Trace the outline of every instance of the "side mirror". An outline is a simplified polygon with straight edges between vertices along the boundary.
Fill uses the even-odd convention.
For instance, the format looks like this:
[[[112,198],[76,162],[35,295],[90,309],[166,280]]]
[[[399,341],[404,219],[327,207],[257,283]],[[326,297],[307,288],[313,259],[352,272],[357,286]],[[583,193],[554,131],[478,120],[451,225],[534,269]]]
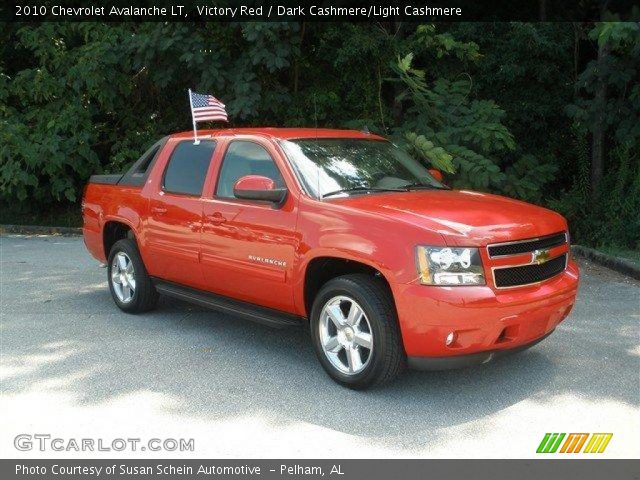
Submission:
[[[256,175],[247,175],[238,179],[234,185],[234,194],[236,198],[241,199],[262,201],[266,201],[280,204],[285,200],[287,193],[287,188],[277,189],[273,180],[267,177]]]
[[[441,171],[436,169],[428,169],[429,174],[437,180],[438,181],[443,183],[444,177]]]

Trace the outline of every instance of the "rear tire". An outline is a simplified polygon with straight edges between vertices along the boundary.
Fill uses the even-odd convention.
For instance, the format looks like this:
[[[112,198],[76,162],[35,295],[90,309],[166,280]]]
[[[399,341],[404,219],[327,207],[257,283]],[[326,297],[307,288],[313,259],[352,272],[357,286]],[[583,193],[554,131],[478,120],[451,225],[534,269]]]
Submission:
[[[113,246],[109,254],[107,268],[109,288],[116,305],[122,310],[128,313],[143,313],[156,307],[159,296],[148,274],[134,240],[128,238],[117,241]]]
[[[392,381],[401,373],[406,364],[406,358],[401,339],[395,307],[391,293],[382,279],[363,274],[350,274],[330,280],[321,288],[313,304],[310,322],[312,340],[316,354],[325,371],[338,383],[352,389],[362,389]]]

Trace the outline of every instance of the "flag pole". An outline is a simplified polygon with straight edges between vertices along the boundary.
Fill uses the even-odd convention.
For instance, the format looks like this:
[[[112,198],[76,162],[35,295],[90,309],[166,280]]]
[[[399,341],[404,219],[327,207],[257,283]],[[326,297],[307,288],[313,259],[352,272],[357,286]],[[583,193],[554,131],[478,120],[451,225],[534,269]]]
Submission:
[[[194,144],[197,145],[201,142],[199,140],[197,137],[197,131],[196,122],[193,111],[193,103],[192,98],[191,89],[188,89],[191,113],[192,117],[194,134]]]

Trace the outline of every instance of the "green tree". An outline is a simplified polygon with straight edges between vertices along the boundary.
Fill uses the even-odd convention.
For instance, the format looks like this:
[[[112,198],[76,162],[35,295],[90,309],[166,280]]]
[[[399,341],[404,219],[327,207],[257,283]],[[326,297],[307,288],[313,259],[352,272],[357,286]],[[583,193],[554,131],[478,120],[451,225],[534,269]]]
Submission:
[[[555,169],[552,164],[539,162],[532,154],[513,158],[516,147],[515,139],[503,123],[505,112],[493,101],[478,98],[473,89],[473,81],[467,72],[449,69],[448,77],[429,77],[426,68],[413,67],[414,54],[410,53],[398,59],[393,68],[398,78],[406,88],[398,96],[403,100],[408,100],[410,105],[406,111],[405,121],[398,129],[412,149],[432,165],[454,175],[449,182],[455,187],[494,191],[532,200],[540,199],[541,186],[552,178]],[[480,60],[481,56],[476,43],[456,41],[450,34],[438,34],[433,26],[420,26],[415,34],[422,60],[427,64],[445,56],[453,56],[462,67]]]
[[[405,145],[426,162],[446,172],[450,186],[490,191],[549,205],[569,217],[574,239],[583,243],[637,247],[639,242],[640,172],[638,153],[640,102],[640,55],[638,23],[623,23],[612,17],[596,25],[551,23],[482,23],[416,24],[393,21],[374,23],[42,23],[3,24],[0,37],[0,200],[14,211],[42,211],[64,204],[76,208],[82,188],[91,173],[122,171],[159,137],[191,126],[186,89],[213,93],[226,103],[232,126],[262,125],[367,128]]]
[[[638,23],[612,21],[595,24],[588,37],[597,44],[597,57],[588,63],[578,80],[578,95],[573,103],[566,107],[566,111],[573,120],[579,163],[574,183],[562,198],[554,202],[554,206],[565,213],[575,227],[577,238],[584,242],[595,245],[611,245],[630,248],[640,248],[640,159],[640,27]]]

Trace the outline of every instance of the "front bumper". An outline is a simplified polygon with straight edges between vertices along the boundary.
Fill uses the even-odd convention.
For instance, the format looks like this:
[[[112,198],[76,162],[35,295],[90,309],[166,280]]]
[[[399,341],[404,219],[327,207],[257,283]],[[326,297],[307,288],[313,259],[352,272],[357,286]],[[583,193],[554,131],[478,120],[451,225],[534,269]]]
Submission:
[[[497,358],[522,351],[530,348],[540,342],[553,333],[553,329],[535,341],[513,348],[479,352],[470,354],[440,357],[408,357],[407,360],[408,367],[417,370],[445,370],[469,367],[487,363]]]
[[[439,287],[414,284],[392,284],[404,346],[410,365],[433,365],[432,370],[442,364],[446,368],[486,362],[497,355],[527,348],[551,333],[569,313],[574,305],[578,287],[579,271],[575,262],[569,261],[567,269],[555,277],[536,285],[503,290],[495,290],[488,286],[456,287]],[[453,332],[456,338],[450,345],[446,345],[446,337]],[[455,360],[451,358],[444,362],[444,357],[468,357]]]

